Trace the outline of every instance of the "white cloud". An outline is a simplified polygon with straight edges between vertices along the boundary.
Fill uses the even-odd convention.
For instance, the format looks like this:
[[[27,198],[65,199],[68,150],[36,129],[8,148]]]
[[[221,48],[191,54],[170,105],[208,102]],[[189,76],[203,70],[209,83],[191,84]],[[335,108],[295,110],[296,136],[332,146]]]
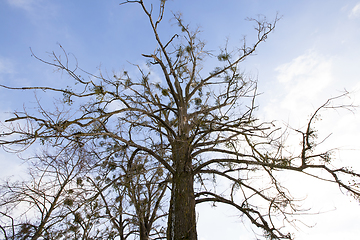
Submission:
[[[281,65],[275,69],[278,73],[277,78],[280,83],[284,83],[286,86],[286,88],[301,87],[305,86],[309,87],[312,86],[312,88],[316,86],[317,90],[329,84],[331,80],[331,59],[328,59],[323,56],[312,51],[310,51],[294,59],[290,62]]]
[[[294,59],[291,62],[283,64],[276,68],[277,73],[278,71],[278,76],[277,78],[279,82],[286,83],[297,81],[310,77],[312,78],[316,76],[328,67],[328,61],[315,52],[309,51],[309,52]]]
[[[333,62],[331,58],[327,58],[313,51],[308,51],[308,52],[295,58],[287,63],[282,64],[275,69],[277,73],[277,82],[274,83],[272,88],[268,92],[270,98],[264,109],[266,119],[272,119],[283,120],[287,122],[294,118],[295,121],[306,120],[306,117],[315,109],[308,109],[313,106],[317,107],[330,97],[329,95],[328,88],[333,81]]]
[[[276,67],[277,76],[270,92],[270,100],[265,105],[265,113],[266,119],[273,119],[282,120],[295,128],[300,128],[306,126],[308,116],[330,97],[334,97],[334,84],[343,79],[336,76],[336,70],[343,70],[339,65],[337,56],[327,57],[316,51],[310,51]],[[359,230],[351,225],[352,221],[359,215],[360,210],[353,207],[359,203],[350,202],[351,197],[340,195],[337,187],[326,183],[316,181],[292,174],[286,182],[294,196],[299,198],[306,197],[303,207],[310,208],[315,212],[324,212],[324,214],[298,217],[309,225],[315,224],[315,228],[307,228],[300,226],[300,231],[296,233],[297,239],[337,239],[341,236],[345,236],[345,239],[355,239],[359,234]],[[335,152],[333,165],[352,166],[358,171],[359,167],[357,159],[359,144],[359,135],[360,129],[357,124],[359,117],[347,111],[330,111],[321,112],[322,121],[316,122],[314,127],[319,130],[319,142],[332,133],[334,133],[315,150],[319,151],[340,147],[340,152]],[[298,150],[299,142],[295,135],[290,135],[288,141],[291,151]],[[352,102],[351,99],[339,99],[339,105],[344,101]],[[360,90],[360,83],[352,88]],[[360,100],[354,99],[356,105]],[[350,151],[345,151],[348,149],[357,149]]]
[[[8,4],[14,7],[20,8],[28,12],[33,12],[36,6],[40,1],[34,0],[7,0]]]
[[[48,19],[52,18],[58,14],[58,10],[54,1],[34,0],[7,0],[7,2],[10,6],[24,10],[28,16],[29,16],[32,21],[45,21],[43,20]]]
[[[306,102],[313,102],[318,96],[322,94],[324,90],[331,82],[333,78],[332,75],[332,61],[314,52],[309,52],[294,59],[290,62],[279,66],[276,70],[278,74],[277,78],[279,82],[284,84],[284,89],[287,94],[281,104],[285,109],[296,109]]]
[[[360,17],[360,3],[359,3],[353,7],[349,15],[350,18],[356,18]]]

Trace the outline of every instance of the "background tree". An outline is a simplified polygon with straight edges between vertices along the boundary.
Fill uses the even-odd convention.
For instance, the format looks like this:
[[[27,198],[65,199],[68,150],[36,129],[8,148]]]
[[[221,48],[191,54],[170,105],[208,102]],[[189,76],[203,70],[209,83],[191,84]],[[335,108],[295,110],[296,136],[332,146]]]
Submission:
[[[313,123],[320,110],[328,108],[344,108],[352,106],[334,105],[331,98],[311,116],[305,131],[296,130],[301,136],[301,149],[299,153],[287,154],[282,133],[272,122],[260,122],[254,114],[257,91],[256,81],[243,74],[238,65],[254,52],[259,44],[265,41],[274,28],[278,19],[270,23],[264,18],[250,20],[254,22],[257,38],[253,45],[245,45],[231,52],[225,46],[216,57],[219,62],[210,74],[206,65],[215,56],[205,49],[205,43],[199,39],[199,30],[194,31],[175,13],[174,20],[179,27],[179,32],[168,38],[161,35],[158,28],[164,17],[165,1],[161,1],[158,13],[154,12],[153,6],[146,6],[143,0],[124,2],[139,4],[148,18],[157,46],[151,54],[142,54],[148,61],[148,68],[137,67],[140,75],[132,77],[127,70],[109,77],[101,73],[97,75],[86,73],[88,78],[79,75],[84,73],[76,64],[72,65],[67,53],[63,52],[63,58],[53,52],[53,61],[46,61],[34,55],[39,60],[67,73],[74,81],[74,85],[63,89],[48,87],[24,87],[18,89],[36,89],[63,93],[64,106],[69,103],[65,112],[43,111],[37,113],[15,112],[15,117],[8,120],[10,124],[0,143],[4,146],[22,145],[27,146],[38,140],[58,142],[65,144],[93,141],[99,147],[106,138],[117,143],[112,147],[119,147],[133,153],[131,158],[116,163],[109,173],[114,180],[109,183],[124,186],[131,186],[126,194],[133,203],[136,210],[145,213],[138,218],[141,236],[149,234],[143,218],[151,223],[148,210],[156,207],[157,200],[150,204],[143,193],[153,189],[156,196],[164,197],[165,189],[156,176],[153,180],[149,174],[152,168],[163,182],[170,181],[170,197],[166,239],[197,239],[195,205],[206,202],[227,204],[234,207],[255,226],[263,230],[264,236],[273,239],[291,239],[291,235],[283,227],[283,220],[291,222],[290,216],[299,210],[295,200],[277,178],[279,171],[292,171],[323,178],[316,170],[322,170],[329,175],[325,180],[334,182],[355,196],[360,196],[357,183],[348,183],[350,176],[358,179],[360,175],[346,168],[333,168],[330,162],[330,151],[316,152],[316,133],[313,128]],[[141,164],[136,166],[137,171],[144,173],[140,178],[131,176],[129,181],[121,182],[115,169],[123,169],[125,176],[135,171],[132,165],[133,160],[146,162],[151,167],[142,169]],[[108,212],[116,214],[109,208],[116,206],[104,193],[105,189],[90,179]],[[218,193],[217,179],[228,181],[230,187]],[[158,70],[163,76],[160,81],[152,77]],[[158,183],[155,188],[147,187],[154,180]],[[83,230],[87,229],[81,220],[77,220]],[[135,158],[138,153],[144,154],[140,156],[143,160]],[[26,121],[25,126],[14,123]],[[106,185],[106,177],[100,180]],[[105,158],[99,158],[108,163]]]
[[[1,196],[0,209],[3,216],[1,224],[2,233],[5,239],[37,239],[41,236],[52,239],[58,239],[58,232],[50,229],[60,229],[59,224],[69,218],[70,212],[66,210],[66,206],[73,205],[73,198],[82,191],[76,183],[77,179],[81,179],[89,170],[86,166],[92,163],[84,153],[77,152],[69,144],[63,151],[56,154],[45,153],[30,160],[32,166],[29,170],[29,178],[26,178],[21,181],[7,181],[1,187]]]
[[[34,158],[26,160],[29,164],[29,177],[19,181],[6,181],[1,185],[0,212],[2,216],[0,226],[2,239],[124,239],[132,239],[137,236],[142,240],[157,236],[160,240],[164,233],[157,221],[166,216],[166,211],[162,211],[162,202],[167,183],[166,179],[161,182],[163,174],[160,168],[149,167],[145,158],[134,154],[131,159],[123,159],[127,156],[123,150],[120,155],[110,143],[106,149],[106,156],[102,156],[99,145],[96,152],[91,151],[90,145],[83,142],[79,148],[78,144],[53,147]],[[118,169],[118,166],[125,166],[132,169]],[[106,145],[102,141],[102,146]]]

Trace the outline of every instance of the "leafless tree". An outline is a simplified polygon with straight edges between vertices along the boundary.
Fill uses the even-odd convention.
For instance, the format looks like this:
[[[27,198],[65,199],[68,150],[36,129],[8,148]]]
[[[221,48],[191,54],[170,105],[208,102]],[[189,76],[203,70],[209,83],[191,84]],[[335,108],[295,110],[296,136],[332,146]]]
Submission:
[[[162,0],[156,14],[153,5],[148,6],[141,0],[128,0],[122,4],[138,4],[148,18],[157,46],[152,53],[142,55],[148,62],[148,68],[137,67],[140,75],[132,77],[128,70],[110,77],[102,73],[96,75],[88,73],[79,68],[76,61],[73,65],[65,50],[60,46],[63,54],[52,53],[53,61],[48,61],[33,55],[40,61],[64,72],[74,80],[74,86],[63,89],[48,87],[25,87],[17,88],[2,86],[11,89],[35,89],[57,92],[63,95],[63,101],[69,109],[58,113],[49,111],[29,112],[15,112],[14,117],[8,120],[7,131],[1,134],[1,143],[4,147],[27,146],[39,140],[58,142],[65,144],[93,141],[99,146],[104,139],[110,139],[118,144],[113,146],[130,152],[130,157],[114,165],[130,179],[124,182],[117,178],[116,171],[111,171],[117,181],[100,177],[101,185],[93,179],[88,180],[98,191],[95,195],[100,197],[110,222],[119,217],[115,201],[108,201],[105,184],[117,185],[121,200],[128,196],[138,213],[139,232],[141,236],[149,236],[145,218],[149,224],[155,219],[149,210],[156,208],[158,200],[150,201],[153,195],[164,196],[168,181],[170,192],[166,236],[168,240],[197,239],[195,205],[206,202],[226,204],[232,206],[255,226],[264,232],[264,236],[270,239],[292,239],[291,235],[283,227],[284,222],[291,221],[290,217],[299,210],[296,201],[278,179],[276,173],[280,171],[297,172],[332,182],[356,197],[360,195],[357,182],[360,175],[346,168],[336,168],[331,165],[330,151],[316,153],[316,136],[312,125],[319,111],[329,108],[344,108],[352,106],[337,106],[331,98],[311,116],[305,131],[295,130],[301,137],[301,150],[290,154],[286,150],[282,130],[274,126],[273,122],[261,122],[255,116],[257,89],[257,82],[240,71],[239,65],[249,56],[253,54],[260,43],[264,42],[274,29],[278,19],[270,22],[263,18],[250,20],[255,23],[256,41],[251,45],[245,44],[233,52],[224,47],[216,57],[219,63],[209,72],[204,64],[215,56],[205,49],[205,43],[199,39],[199,30],[193,30],[182,20],[180,15],[174,14],[174,19],[180,30],[167,40],[157,30],[163,19],[166,1]],[[230,187],[218,194],[216,180],[229,181]],[[326,179],[311,171],[320,169],[329,175]],[[154,72],[161,73],[161,80],[152,77]],[[143,174],[136,177],[128,175],[136,171]],[[129,186],[123,196],[120,192],[125,185]],[[356,178],[353,184],[348,183],[349,178]],[[116,223],[117,227],[121,233],[121,224]]]
[[[166,211],[161,210],[168,180],[162,176],[166,174],[159,168],[155,166],[149,167],[145,158],[133,153],[131,161],[126,159],[127,164],[123,165],[125,152],[107,144],[105,156],[96,146],[97,152],[89,151],[88,144],[79,147],[76,143],[74,147],[69,145],[53,148],[34,158],[26,160],[29,165],[29,177],[19,181],[6,181],[1,185],[0,212],[2,216],[0,223],[1,235],[5,239],[114,239],[119,238],[123,240],[139,236],[141,240],[147,240],[151,236],[155,236],[160,239],[165,233],[156,222],[167,216]],[[127,166],[127,169],[116,169],[122,167]],[[141,189],[142,185],[146,189]]]
[[[80,190],[76,183],[76,179],[87,173],[89,169],[86,166],[92,163],[87,156],[79,151],[73,151],[73,147],[69,145],[60,152],[55,154],[45,153],[34,158],[29,161],[32,167],[29,170],[29,176],[23,180],[13,181],[8,180],[1,185],[1,196],[0,207],[3,221],[1,221],[1,227],[2,233],[5,239],[37,239],[42,236],[50,237],[50,230],[69,217],[69,212],[63,207],[68,205],[70,201],[69,196],[79,194]],[[51,238],[56,239],[53,235]]]

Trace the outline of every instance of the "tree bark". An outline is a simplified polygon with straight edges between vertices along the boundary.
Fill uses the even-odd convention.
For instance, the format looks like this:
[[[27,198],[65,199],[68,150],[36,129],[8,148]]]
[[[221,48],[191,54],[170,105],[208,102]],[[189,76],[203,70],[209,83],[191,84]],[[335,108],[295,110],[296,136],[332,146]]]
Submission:
[[[193,185],[194,183],[194,177],[192,169],[192,162],[188,150],[187,141],[182,141],[175,144],[173,154],[173,159],[175,167],[175,172],[173,176],[172,183],[171,201],[170,205],[168,222],[167,237],[168,240],[197,240],[196,222],[195,201]]]
[[[142,220],[138,223],[140,224],[139,229],[140,227],[140,240],[149,240],[149,233],[150,231],[146,225],[146,223]]]

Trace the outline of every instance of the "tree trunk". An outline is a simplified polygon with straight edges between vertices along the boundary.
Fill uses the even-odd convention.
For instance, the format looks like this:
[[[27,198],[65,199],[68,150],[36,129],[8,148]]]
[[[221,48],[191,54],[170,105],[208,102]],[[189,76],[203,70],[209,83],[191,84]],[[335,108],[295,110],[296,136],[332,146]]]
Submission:
[[[149,234],[150,230],[147,227],[144,221],[139,221],[140,227],[140,240],[149,240]]]
[[[173,159],[175,168],[175,172],[172,179],[172,189],[171,198],[168,221],[167,238],[169,240],[197,240],[196,222],[195,201],[193,185],[194,183],[194,178],[192,170],[192,162],[188,152],[188,146],[183,141],[179,148],[175,147],[173,154]]]

